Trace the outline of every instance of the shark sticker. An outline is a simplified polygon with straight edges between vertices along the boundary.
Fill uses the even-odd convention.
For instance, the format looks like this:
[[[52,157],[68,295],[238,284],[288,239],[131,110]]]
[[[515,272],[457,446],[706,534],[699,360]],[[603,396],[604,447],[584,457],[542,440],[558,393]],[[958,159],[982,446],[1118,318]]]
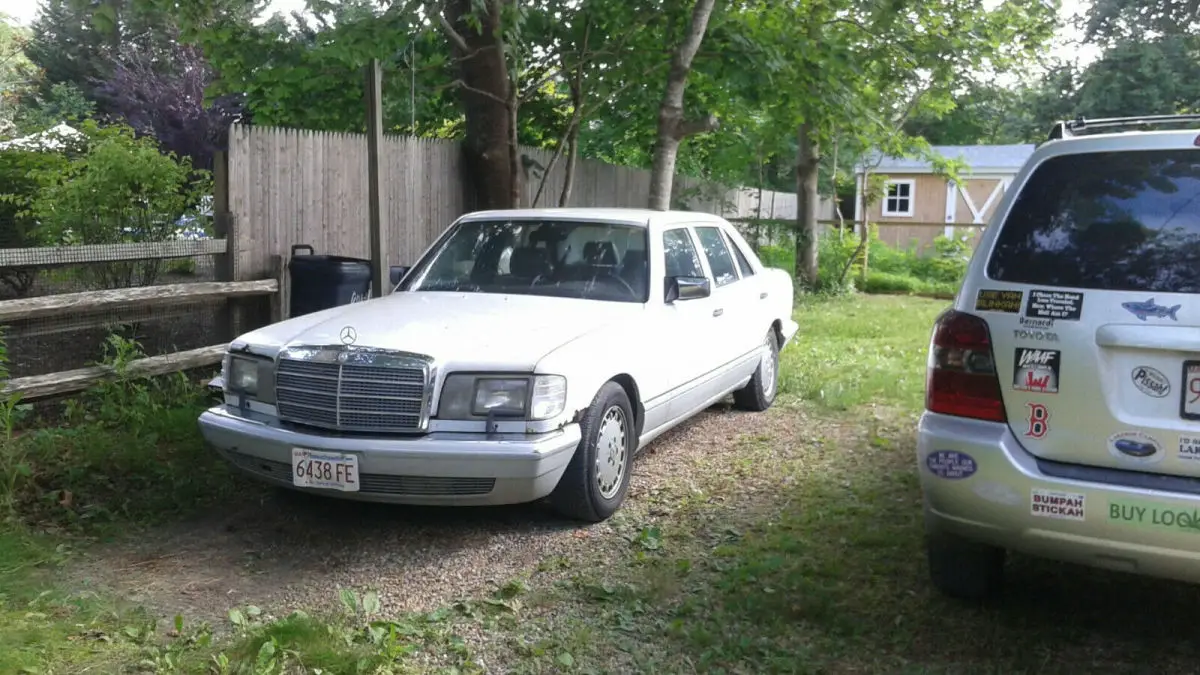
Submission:
[[[1157,304],[1153,298],[1143,302],[1127,302],[1120,304],[1123,308],[1130,312],[1140,320],[1145,321],[1149,318],[1169,318],[1173,321],[1177,321],[1176,313],[1181,307],[1180,303],[1169,307]]]

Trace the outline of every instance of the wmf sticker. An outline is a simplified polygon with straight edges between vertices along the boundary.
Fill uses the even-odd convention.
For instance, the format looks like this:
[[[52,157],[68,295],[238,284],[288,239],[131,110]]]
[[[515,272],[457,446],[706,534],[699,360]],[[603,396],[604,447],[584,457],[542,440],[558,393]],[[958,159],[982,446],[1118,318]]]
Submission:
[[[1013,390],[1040,393],[1058,393],[1061,355],[1060,351],[1031,348],[1016,348],[1014,358]]]
[[[1061,291],[1031,290],[1029,294],[1025,312],[1025,316],[1032,318],[1057,320],[1076,321],[1080,319],[1084,297],[1082,293],[1075,292]]]
[[[1178,459],[1188,461],[1200,461],[1200,436],[1180,436],[1178,448]]]
[[[1012,291],[989,289],[980,289],[977,294],[975,311],[986,311],[1012,313],[1019,313],[1023,295],[1023,291]]]
[[[1189,508],[1168,506],[1140,500],[1113,500],[1109,502],[1108,517],[1109,522],[1144,528],[1196,534],[1200,534],[1200,510]]]
[[[1031,492],[1031,515],[1038,517],[1043,517],[1062,520],[1085,521],[1085,513],[1086,498],[1084,494],[1034,488]]]

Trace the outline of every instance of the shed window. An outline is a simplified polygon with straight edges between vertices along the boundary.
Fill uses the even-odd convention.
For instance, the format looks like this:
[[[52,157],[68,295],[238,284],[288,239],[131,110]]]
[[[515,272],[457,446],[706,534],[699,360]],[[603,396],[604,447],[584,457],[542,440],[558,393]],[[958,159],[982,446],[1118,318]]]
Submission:
[[[884,199],[882,212],[884,216],[912,216],[915,187],[915,182],[911,180],[891,180],[886,183],[886,195]]]

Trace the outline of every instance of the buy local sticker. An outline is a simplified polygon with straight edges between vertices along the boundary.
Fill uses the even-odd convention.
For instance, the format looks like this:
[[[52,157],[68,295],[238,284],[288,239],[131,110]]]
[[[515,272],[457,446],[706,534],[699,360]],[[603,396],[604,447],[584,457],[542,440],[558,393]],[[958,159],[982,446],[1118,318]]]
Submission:
[[[1139,500],[1110,500],[1108,514],[1108,521],[1137,527],[1200,534],[1200,509],[1167,506]]]

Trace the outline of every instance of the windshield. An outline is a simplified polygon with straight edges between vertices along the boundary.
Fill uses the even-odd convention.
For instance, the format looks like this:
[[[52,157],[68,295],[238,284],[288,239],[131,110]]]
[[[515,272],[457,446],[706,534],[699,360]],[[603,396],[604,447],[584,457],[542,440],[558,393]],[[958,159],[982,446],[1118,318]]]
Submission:
[[[414,278],[409,291],[442,291],[536,295],[622,302],[646,302],[648,295],[647,235],[644,227],[612,223],[579,221],[498,220],[461,222]]]

